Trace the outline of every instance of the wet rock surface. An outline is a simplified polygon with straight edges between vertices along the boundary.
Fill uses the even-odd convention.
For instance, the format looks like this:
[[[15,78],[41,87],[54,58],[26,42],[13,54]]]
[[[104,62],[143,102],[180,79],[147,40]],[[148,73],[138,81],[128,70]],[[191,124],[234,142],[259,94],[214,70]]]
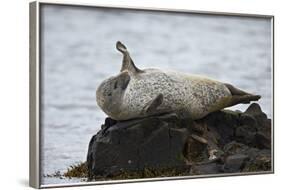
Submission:
[[[98,133],[93,136],[89,144],[87,157],[88,177],[89,180],[110,179],[124,179],[154,177],[210,174],[227,173],[248,172],[271,171],[271,120],[263,113],[258,104],[253,103],[244,113],[237,111],[232,111],[224,110],[212,113],[202,119],[194,121],[179,119],[176,114],[169,114],[121,122],[106,118],[105,122]]]

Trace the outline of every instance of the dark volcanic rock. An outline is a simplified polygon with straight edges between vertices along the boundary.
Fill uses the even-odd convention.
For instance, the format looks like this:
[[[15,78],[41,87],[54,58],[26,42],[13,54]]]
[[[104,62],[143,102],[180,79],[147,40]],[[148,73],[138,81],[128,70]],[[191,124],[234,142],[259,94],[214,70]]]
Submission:
[[[188,128],[180,128],[180,125],[175,124],[177,121],[172,119],[173,115],[171,115],[170,120],[165,121],[165,118],[157,117],[148,118],[123,122],[117,122],[114,126],[106,127],[95,135],[91,141],[89,147],[88,158],[89,176],[99,175],[100,176],[113,176],[118,174],[123,171],[131,171],[142,170],[146,168],[152,168],[156,169],[181,167],[185,167],[186,165],[183,153],[183,148],[185,146],[189,133]]]
[[[239,172],[241,169],[246,160],[249,158],[247,155],[243,154],[234,154],[229,156],[225,159],[225,163],[223,169],[226,172]]]
[[[134,178],[182,175],[211,174],[235,172],[271,171],[271,121],[261,110],[258,104],[251,104],[244,113],[225,110],[213,113],[200,120],[194,121],[182,120],[178,118],[176,114],[170,114],[120,122],[106,117],[105,123],[97,134],[93,136],[89,144],[87,160],[89,180],[101,178],[106,179],[120,179],[130,176]]]
[[[222,165],[218,163],[213,162],[209,162],[209,163],[196,164],[192,165],[191,169],[190,170],[190,175],[201,175],[212,174],[216,174],[222,172]]]

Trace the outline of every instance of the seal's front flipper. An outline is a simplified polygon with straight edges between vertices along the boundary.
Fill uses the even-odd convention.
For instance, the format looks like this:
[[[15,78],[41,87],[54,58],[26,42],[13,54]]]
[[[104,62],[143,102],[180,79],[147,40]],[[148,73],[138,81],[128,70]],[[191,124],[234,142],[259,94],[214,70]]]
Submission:
[[[143,71],[137,68],[134,63],[130,56],[130,55],[125,45],[123,44],[119,41],[117,41],[116,46],[117,50],[119,50],[123,55],[123,60],[122,67],[120,72],[125,71],[123,70],[128,70],[130,72],[135,74],[136,73],[143,72]]]
[[[158,107],[162,104],[163,100],[163,94],[159,93],[161,94],[158,95],[153,99],[147,103],[147,104],[144,108],[144,112],[147,113],[152,113],[156,112]]]
[[[123,53],[127,52],[127,50],[126,46],[119,41],[117,41],[116,46],[117,50],[118,50]]]
[[[121,88],[123,90],[125,90],[127,87],[129,83],[131,78],[130,77],[129,73],[126,71],[122,72],[117,78],[118,78],[114,84],[114,89]]]

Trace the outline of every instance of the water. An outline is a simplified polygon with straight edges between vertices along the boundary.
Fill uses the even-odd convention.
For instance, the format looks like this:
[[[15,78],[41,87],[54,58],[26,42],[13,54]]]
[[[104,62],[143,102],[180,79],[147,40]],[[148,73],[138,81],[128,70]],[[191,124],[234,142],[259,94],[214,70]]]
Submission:
[[[118,73],[121,67],[122,56],[115,49],[115,44],[118,39],[126,44],[136,65],[140,68],[157,67],[156,68],[177,70],[187,73],[203,75],[232,84],[242,89],[263,96],[259,102],[265,112],[271,117],[272,102],[271,95],[271,23],[269,19],[257,18],[231,17],[189,14],[176,14],[168,13],[135,11],[91,8],[79,8],[48,5],[44,5],[42,11],[42,103],[42,175],[51,174],[57,171],[64,172],[70,165],[86,160],[87,148],[90,138],[98,131],[106,116],[98,107],[95,100],[95,91],[98,85],[103,79]],[[43,184],[67,183],[71,181],[42,177]],[[239,105],[231,108],[243,110],[247,107]]]

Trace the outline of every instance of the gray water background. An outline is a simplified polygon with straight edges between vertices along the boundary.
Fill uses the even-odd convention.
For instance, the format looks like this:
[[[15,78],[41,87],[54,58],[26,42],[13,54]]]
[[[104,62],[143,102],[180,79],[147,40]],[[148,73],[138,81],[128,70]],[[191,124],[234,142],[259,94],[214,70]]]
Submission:
[[[69,166],[86,160],[88,144],[93,134],[98,131],[106,116],[97,105],[95,99],[95,90],[102,80],[118,73],[121,67],[122,56],[115,49],[115,44],[118,39],[126,44],[136,65],[140,68],[147,68],[154,67],[162,69],[176,70],[186,73],[202,75],[232,84],[242,89],[263,96],[259,103],[264,111],[270,118],[272,108],[271,87],[272,83],[271,76],[272,72],[271,59],[271,19],[258,18],[172,13],[110,9],[44,5],[42,9],[41,21],[42,31],[41,61],[42,75],[42,153],[41,158],[42,180],[43,184],[68,183],[72,180],[47,178],[42,176],[57,171],[64,172]],[[248,105],[240,105],[229,108],[234,110],[239,109],[244,111]],[[74,183],[80,180],[75,178]]]

